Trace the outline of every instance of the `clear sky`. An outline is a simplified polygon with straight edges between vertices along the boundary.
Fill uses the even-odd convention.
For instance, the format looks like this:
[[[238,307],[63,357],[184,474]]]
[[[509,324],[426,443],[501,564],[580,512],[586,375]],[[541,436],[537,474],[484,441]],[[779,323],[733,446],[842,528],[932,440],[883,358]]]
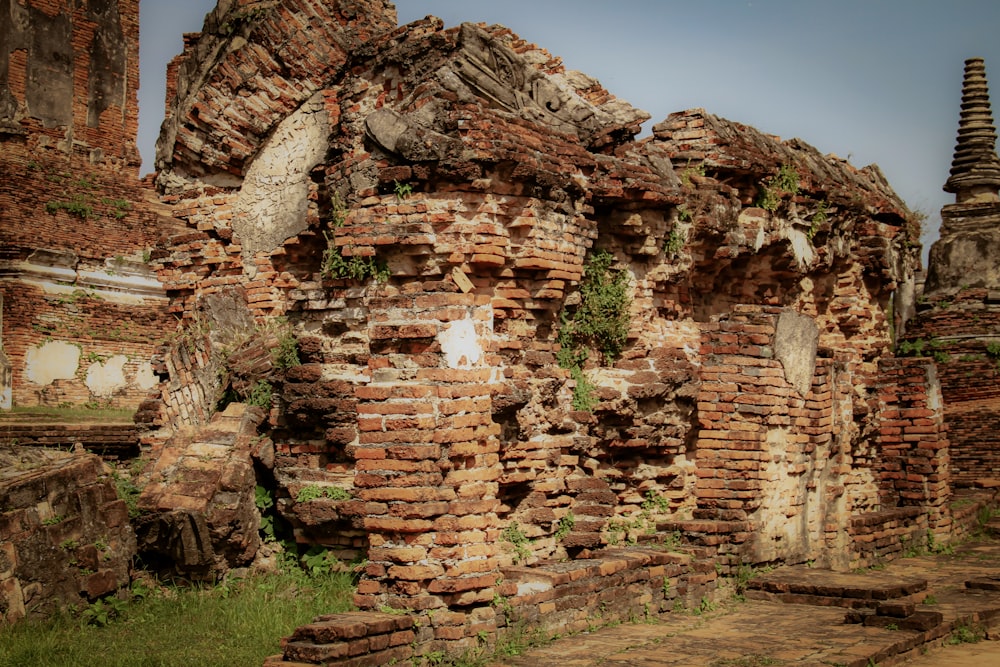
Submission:
[[[966,57],[985,57],[994,102],[1000,101],[1000,0],[398,0],[396,4],[401,24],[432,14],[441,17],[447,27],[466,21],[502,23],[524,38],[562,57],[566,66],[598,78],[609,91],[651,114],[655,124],[674,111],[696,107],[786,138],[799,137],[825,153],[833,152],[859,166],[877,163],[910,208],[929,214],[925,248],[937,235],[939,207],[954,200],[940,189],[948,176],[957,129],[963,66]],[[153,147],[163,113],[165,66],[182,49],[182,33],[198,31],[215,0],[140,0],[140,146],[144,172],[152,169]]]

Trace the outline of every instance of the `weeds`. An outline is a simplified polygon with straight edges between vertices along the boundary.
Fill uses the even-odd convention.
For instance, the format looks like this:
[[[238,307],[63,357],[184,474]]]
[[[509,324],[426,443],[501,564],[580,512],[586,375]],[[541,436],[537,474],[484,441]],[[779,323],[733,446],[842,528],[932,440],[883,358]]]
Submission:
[[[761,181],[759,185],[757,198],[755,205],[770,212],[776,211],[781,202],[783,196],[787,194],[793,196],[799,192],[799,175],[791,165],[781,165],[777,174]]]
[[[986,634],[984,628],[975,624],[969,624],[963,620],[959,620],[948,639],[944,643],[948,645],[955,645],[969,643],[977,643],[985,639]]]
[[[515,563],[524,562],[531,556],[531,552],[528,547],[531,542],[515,520],[504,528],[500,535],[502,539],[511,544],[515,554]]]
[[[348,500],[352,498],[350,492],[343,488],[334,486],[322,487],[318,485],[312,484],[304,487],[300,490],[296,497],[296,502],[303,503],[322,498],[325,498],[337,501]]]
[[[278,574],[255,576],[211,587],[174,588],[158,586],[151,588],[137,581],[125,599],[111,597],[94,602],[75,614],[69,610],[47,621],[27,620],[0,628],[0,665],[45,665],[49,667],[143,667],[149,665],[211,665],[215,667],[238,667],[262,664],[266,657],[280,652],[279,640],[320,614],[342,612],[352,609],[353,581],[348,574],[324,572],[319,574],[288,567]]]
[[[557,542],[560,541],[571,532],[575,525],[575,518],[571,512],[559,519],[557,529],[553,536]]]
[[[594,253],[585,266],[583,279],[580,286],[580,303],[571,314],[564,310],[560,315],[561,324],[557,340],[560,346],[557,356],[557,361],[561,367],[571,371],[571,376],[576,382],[573,401],[575,410],[592,410],[596,403],[592,395],[594,387],[583,374],[583,367],[592,349],[599,351],[606,362],[611,362],[619,357],[626,344],[630,322],[629,310],[628,277],[625,271],[611,269],[614,258],[608,251],[601,250]]]

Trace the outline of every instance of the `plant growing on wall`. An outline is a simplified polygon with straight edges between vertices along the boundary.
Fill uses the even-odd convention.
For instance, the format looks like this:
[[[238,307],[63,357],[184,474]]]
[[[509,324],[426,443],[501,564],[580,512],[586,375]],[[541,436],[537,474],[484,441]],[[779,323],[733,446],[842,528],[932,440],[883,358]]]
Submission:
[[[327,244],[321,259],[321,273],[325,278],[363,280],[370,278],[375,278],[377,282],[386,282],[389,277],[389,270],[386,264],[372,256],[350,255],[346,257],[343,253],[343,247],[336,244],[335,235],[324,231],[324,237]],[[339,229],[344,225],[347,215],[347,210],[339,195],[335,194],[331,198],[331,204],[330,225],[332,229]]]
[[[783,196],[787,194],[793,196],[799,192],[799,175],[791,165],[781,165],[777,174],[760,181],[757,199],[755,204],[759,207],[771,212],[776,211]]]
[[[559,364],[565,368],[581,367],[589,355],[589,349],[599,351],[606,361],[613,361],[619,357],[626,344],[630,321],[629,312],[628,277],[625,271],[611,269],[614,258],[607,250],[599,250],[593,254],[585,265],[583,279],[580,286],[580,303],[570,315],[564,311],[561,317],[563,323],[558,338],[561,348],[558,354]]]
[[[574,410],[592,410],[597,401],[593,396],[594,387],[583,373],[583,366],[592,350],[600,352],[605,362],[614,361],[621,353],[626,343],[630,324],[628,286],[628,277],[626,271],[611,269],[615,258],[607,250],[597,250],[585,264],[583,279],[580,285],[580,302],[572,312],[565,310],[560,314],[561,324],[557,340],[560,346],[556,359],[560,366],[569,370],[575,382],[573,405]]]

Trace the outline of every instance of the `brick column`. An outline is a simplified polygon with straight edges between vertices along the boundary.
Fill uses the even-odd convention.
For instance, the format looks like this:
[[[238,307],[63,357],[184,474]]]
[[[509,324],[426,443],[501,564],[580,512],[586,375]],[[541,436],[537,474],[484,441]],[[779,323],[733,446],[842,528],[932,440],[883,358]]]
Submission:
[[[370,536],[369,562],[355,601],[361,609],[377,610],[384,606],[415,611],[449,608],[452,613],[432,615],[433,639],[452,640],[475,637],[480,630],[495,631],[491,604],[499,573],[497,566],[499,449],[499,426],[492,422],[490,388],[497,360],[489,348],[493,319],[489,298],[468,294],[426,291],[399,295],[373,300],[369,320],[371,384],[358,387],[359,442],[351,450],[356,461],[355,485],[360,499],[366,501],[364,525]]]
[[[949,449],[940,388],[936,375],[936,366],[928,359],[893,358],[880,361],[879,403],[881,419],[878,441],[882,460],[880,486],[884,502],[905,506],[922,506],[928,514],[928,528],[943,540],[947,540],[951,522],[947,504],[950,494],[949,471]]]

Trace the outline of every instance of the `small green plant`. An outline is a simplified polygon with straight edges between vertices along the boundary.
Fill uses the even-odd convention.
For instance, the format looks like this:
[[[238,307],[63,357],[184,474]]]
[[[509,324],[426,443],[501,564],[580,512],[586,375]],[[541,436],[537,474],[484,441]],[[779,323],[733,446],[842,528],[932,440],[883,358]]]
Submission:
[[[283,332],[280,338],[278,347],[272,352],[274,364],[280,369],[285,370],[301,364],[298,353],[298,346],[296,337],[292,331],[288,330]]]
[[[717,609],[717,605],[705,596],[703,596],[700,601],[699,606],[695,613],[699,615],[712,612]]]
[[[119,498],[125,502],[130,517],[135,518],[140,515],[140,511],[138,507],[138,499],[141,493],[141,489],[136,485],[131,477],[123,475],[116,471],[112,473],[112,479],[116,488]]]
[[[553,536],[557,542],[560,541],[571,532],[575,525],[575,518],[571,511],[559,519],[557,529]]]
[[[105,627],[111,623],[121,618],[126,610],[128,605],[127,601],[119,599],[113,596],[95,601],[81,612],[80,618],[84,625],[93,625],[99,627]]]
[[[265,542],[272,543],[277,541],[277,537],[274,516],[274,498],[272,492],[265,487],[258,485],[255,488],[255,504],[261,516],[260,525],[260,532],[263,536]]]
[[[894,623],[890,623],[885,626],[885,630],[892,631],[897,631],[899,628],[898,624]]]
[[[93,215],[93,208],[83,196],[77,196],[68,201],[50,201],[46,203],[46,211],[51,214],[54,214],[61,210],[63,210],[72,215],[85,220],[89,218]]]
[[[101,200],[105,205],[113,207],[112,216],[118,219],[124,218],[129,210],[131,210],[131,204],[128,200],[118,199],[102,198]]]
[[[272,405],[273,395],[273,388],[271,384],[265,380],[258,380],[251,388],[249,393],[246,397],[246,401],[249,405],[268,408]]]
[[[321,272],[324,277],[335,279],[343,279],[364,280],[368,278],[374,278],[379,283],[385,282],[389,279],[390,273],[388,265],[372,256],[351,255],[345,258],[342,248],[336,245],[334,238],[324,232],[327,243],[327,247],[324,251],[321,261]]]
[[[663,513],[669,512],[670,508],[670,503],[669,499],[651,489],[646,491],[641,507],[644,511],[650,512],[657,511]]]
[[[318,576],[333,571],[340,565],[340,561],[327,549],[318,545],[314,545],[302,556],[301,561],[307,573],[313,576]]]
[[[351,494],[343,488],[334,486],[324,487],[313,484],[302,487],[296,497],[296,502],[303,503],[322,498],[326,498],[339,501],[351,499]]]
[[[85,360],[89,363],[99,363],[103,364],[108,358],[107,356],[97,353],[93,351],[89,351],[85,356]]]
[[[669,533],[664,537],[663,546],[667,551],[677,551],[680,547],[682,543],[682,536],[680,531],[674,531]]]
[[[512,545],[515,555],[515,562],[521,562],[525,561],[530,557],[531,553],[528,547],[530,541],[515,520],[506,526],[501,533],[501,538]]]
[[[938,339],[933,337],[926,340],[922,338],[900,341],[897,346],[896,355],[903,356],[921,357],[929,355],[933,357],[938,363],[947,363],[950,359],[948,353],[942,349],[943,343]]]
[[[795,196],[799,190],[799,175],[791,165],[781,165],[777,174],[761,181],[759,185],[756,205],[770,212],[776,211],[784,194]]]
[[[56,525],[62,522],[66,517],[62,515],[55,515],[42,520],[42,525],[47,526]]]
[[[575,383],[573,390],[572,401],[572,409],[576,411],[592,411],[599,401],[594,395],[596,389],[595,385],[591,382],[582,369],[578,367],[574,367],[570,369],[571,377]]]
[[[922,604],[931,606],[938,604],[938,600],[934,594],[929,594],[923,599]]]
[[[827,211],[828,203],[824,200],[818,203],[816,212],[811,219],[811,225],[806,235],[811,242],[818,231],[823,224],[827,222],[828,218]]]
[[[706,168],[703,162],[696,166],[692,166],[689,158],[684,170],[683,169],[680,175],[680,181],[685,188],[693,187],[693,176],[699,176],[704,177],[706,174]]]
[[[79,546],[77,540],[73,539],[67,539],[60,544],[60,548],[67,551],[75,550]]]
[[[591,349],[599,351],[605,361],[612,361],[620,355],[627,341],[630,320],[629,313],[628,281],[626,272],[612,270],[613,256],[603,249],[594,253],[585,265],[583,279],[580,286],[581,302],[570,315],[565,309],[560,315],[561,324],[557,340],[560,346],[557,356],[557,361],[561,367],[568,369],[575,384],[573,395],[573,410],[590,411],[598,404],[594,395],[595,387],[582,371]]]
[[[994,341],[987,344],[986,349],[987,354],[991,357],[996,360],[1000,360],[1000,342]]]
[[[398,201],[406,200],[413,192],[413,186],[409,183],[402,183],[398,181],[394,181],[394,191]]]
[[[683,248],[685,243],[685,237],[679,230],[675,228],[669,234],[664,243],[664,253],[671,258],[676,257]],[[685,211],[688,220],[690,220],[690,213]],[[685,217],[678,217],[683,221]]]
[[[949,645],[953,645],[969,643],[977,643],[981,641],[985,638],[985,631],[981,626],[973,624],[971,625],[964,620],[959,620],[951,634],[945,643]]]

